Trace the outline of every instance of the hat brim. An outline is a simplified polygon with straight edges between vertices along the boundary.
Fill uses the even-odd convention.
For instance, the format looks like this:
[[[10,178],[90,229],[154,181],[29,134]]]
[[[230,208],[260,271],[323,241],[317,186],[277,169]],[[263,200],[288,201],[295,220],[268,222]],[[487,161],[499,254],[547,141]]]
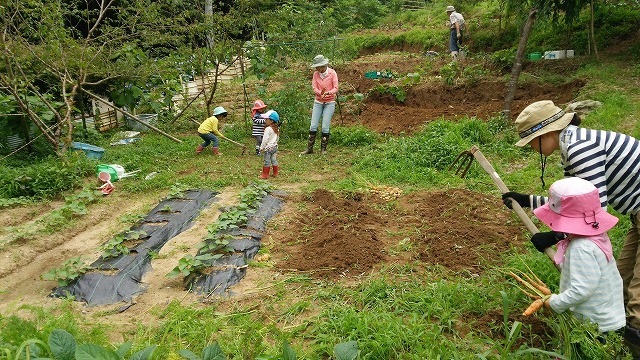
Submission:
[[[252,111],[255,110],[262,110],[267,108],[266,104],[265,106],[261,107],[256,107],[255,105],[252,109]]]
[[[535,138],[542,135],[552,131],[562,130],[568,125],[574,117],[575,113],[567,113],[554,122],[529,135],[524,138],[520,139],[515,145],[521,147],[522,147],[528,144]]]
[[[311,68],[315,68],[328,65],[330,61],[326,60],[319,63],[310,65],[312,66],[311,67]]]
[[[552,229],[553,231],[586,236],[593,236],[605,233],[616,225],[619,219],[603,210],[599,211],[595,216],[595,219],[598,223],[598,227],[593,227],[592,224],[586,222],[584,217],[570,217],[562,216],[550,209],[549,204],[548,203],[533,210],[535,216]]]

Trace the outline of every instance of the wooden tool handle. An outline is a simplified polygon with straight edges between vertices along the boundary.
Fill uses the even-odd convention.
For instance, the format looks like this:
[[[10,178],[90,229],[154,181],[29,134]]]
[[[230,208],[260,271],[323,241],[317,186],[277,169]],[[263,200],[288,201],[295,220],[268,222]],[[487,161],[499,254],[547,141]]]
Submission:
[[[483,169],[487,172],[503,194],[510,191],[509,190],[488,160],[484,156],[478,147],[474,145],[470,150],[474,157],[479,163]],[[532,235],[540,232],[531,219],[520,205],[514,199],[512,202],[512,208],[523,222]],[[553,261],[555,251],[552,247],[545,248],[545,254]]]
[[[224,139],[232,143],[241,147],[246,148],[246,145],[240,143],[235,141],[228,138],[223,135],[219,136],[223,139]]]

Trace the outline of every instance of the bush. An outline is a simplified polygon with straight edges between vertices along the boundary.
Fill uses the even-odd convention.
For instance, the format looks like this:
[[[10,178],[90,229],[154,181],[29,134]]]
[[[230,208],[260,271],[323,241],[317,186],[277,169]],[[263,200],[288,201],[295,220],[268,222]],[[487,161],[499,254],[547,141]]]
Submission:
[[[62,192],[72,190],[80,185],[83,177],[89,174],[93,171],[93,162],[81,154],[71,152],[66,158],[62,159],[52,156],[40,162],[30,166],[16,167],[0,166],[0,198],[30,197],[41,198],[48,198],[58,195]]]
[[[270,109],[274,109],[279,113],[281,121],[281,139],[285,140],[289,138],[298,139],[306,139],[309,132],[310,118],[311,110],[313,106],[313,93],[311,87],[311,81],[306,78],[301,79],[296,73],[296,78],[291,78],[286,80],[287,86],[277,91],[269,98],[263,99],[268,105]]]
[[[503,70],[507,70],[511,68],[515,62],[516,50],[512,48],[508,48],[494,52],[491,56],[491,62],[499,69]]]
[[[357,147],[370,145],[380,140],[380,135],[377,133],[361,125],[358,125],[350,127],[339,127],[341,126],[332,127],[331,132],[331,141],[337,145],[348,147]]]

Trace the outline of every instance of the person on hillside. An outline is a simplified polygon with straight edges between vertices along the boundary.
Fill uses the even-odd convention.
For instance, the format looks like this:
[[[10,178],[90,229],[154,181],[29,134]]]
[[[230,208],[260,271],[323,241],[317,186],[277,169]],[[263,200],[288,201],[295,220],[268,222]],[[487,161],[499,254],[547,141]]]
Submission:
[[[201,123],[198,129],[198,135],[205,141],[196,148],[196,154],[200,153],[210,144],[212,144],[212,153],[218,156],[223,154],[218,149],[219,142],[218,138],[224,135],[218,130],[219,120],[218,118],[223,119],[227,117],[228,113],[223,107],[220,106],[213,109],[213,115]]]
[[[337,74],[334,70],[328,67],[329,60],[322,55],[318,55],[314,57],[311,67],[315,69],[312,79],[312,86],[315,97],[312,113],[307,148],[301,155],[312,154],[318,126],[322,117],[321,138],[321,153],[325,155],[330,134],[330,125],[335,109],[339,82]]]
[[[261,115],[267,110],[267,106],[262,100],[258,99],[254,103],[252,110],[252,119],[253,123],[252,128],[252,136],[256,139],[256,143],[255,148],[256,155],[260,155],[260,147],[262,142],[263,134],[265,130],[265,119]]]
[[[547,157],[557,150],[560,154],[565,177],[577,177],[589,181],[598,189],[601,207],[605,210],[609,204],[618,212],[630,216],[631,224],[617,261],[617,266],[623,280],[624,302],[627,313],[627,324],[624,337],[635,358],[640,359],[640,250],[638,245],[640,241],[640,155],[640,141],[628,135],[609,131],[588,129],[580,127],[581,119],[573,112],[566,113],[551,101],[545,100],[532,103],[521,112],[514,123],[521,139],[515,145],[521,147],[527,145],[540,154],[541,166],[541,178],[544,189],[544,171]],[[516,192],[506,192],[502,197],[506,206],[510,207],[514,200],[523,207],[538,208],[549,201],[545,196],[523,194]],[[552,246],[562,239],[562,235],[552,231],[539,233],[532,236],[531,241],[539,252]]]
[[[463,39],[464,31],[466,31],[466,24],[464,18],[460,13],[456,12],[454,6],[449,5],[451,6],[447,6],[446,11],[449,17],[450,34],[449,41],[449,47],[452,58],[454,62],[458,60],[459,54],[461,50],[462,43]]]
[[[557,250],[553,260],[561,269],[559,293],[551,295],[544,303],[545,307],[559,313],[569,310],[580,320],[589,320],[598,325],[599,331],[604,334],[611,332],[622,332],[626,322],[622,287],[622,279],[616,267],[612,246],[607,231],[615,226],[619,219],[609,214],[601,207],[598,189],[588,181],[577,177],[569,177],[554,182],[549,189],[549,198],[546,204],[535,209],[534,214],[555,232],[565,234],[557,244]]]
[[[263,166],[261,175],[258,177],[261,179],[265,179],[269,178],[270,168],[274,169],[271,176],[276,177],[278,176],[279,165],[276,157],[278,149],[279,129],[278,124],[280,120],[279,114],[275,110],[271,110],[261,115],[265,120],[265,129],[259,151],[263,154]]]

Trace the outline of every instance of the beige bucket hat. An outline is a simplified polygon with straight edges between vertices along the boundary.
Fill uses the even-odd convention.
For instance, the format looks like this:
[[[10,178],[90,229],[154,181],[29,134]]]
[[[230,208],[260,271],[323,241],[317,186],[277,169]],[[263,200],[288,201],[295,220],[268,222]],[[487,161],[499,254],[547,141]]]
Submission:
[[[318,55],[314,57],[313,62],[311,66],[311,68],[314,68],[324,66],[329,64],[329,59],[326,58],[322,55]]]
[[[454,6],[447,6],[446,11],[447,12],[454,12],[455,10]]]
[[[557,106],[550,100],[543,100],[531,104],[524,109],[518,116],[515,122],[516,129],[521,139],[514,145],[522,147],[526,145],[535,138],[549,132],[564,129],[571,121],[576,113],[565,113],[562,109]]]

